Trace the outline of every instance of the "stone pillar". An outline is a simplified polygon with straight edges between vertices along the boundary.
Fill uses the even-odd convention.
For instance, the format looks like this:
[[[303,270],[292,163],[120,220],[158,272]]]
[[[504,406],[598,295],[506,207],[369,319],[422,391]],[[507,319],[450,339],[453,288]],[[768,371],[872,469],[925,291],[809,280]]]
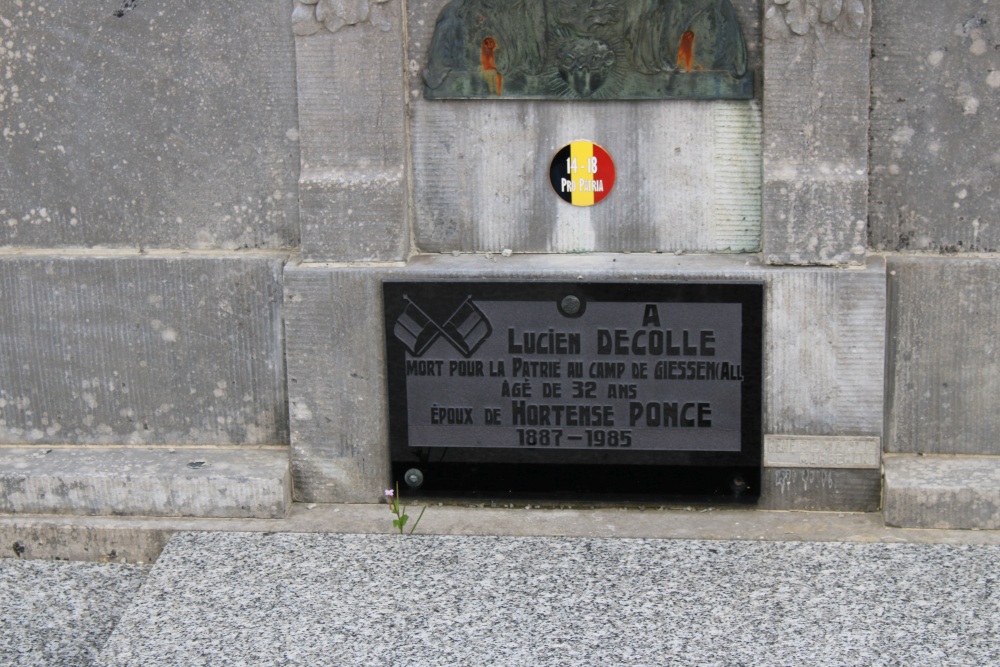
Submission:
[[[931,0],[879,0],[873,27],[872,84],[871,244],[888,255],[890,322],[887,351],[886,521],[895,526],[1000,529],[1000,448],[996,435],[1000,422],[1000,362],[996,342],[1000,333],[1000,311],[997,307],[996,286],[1000,273],[1000,189],[1000,154],[997,129],[1000,125],[1000,30],[994,4],[970,0],[942,3]]]
[[[869,68],[871,0],[764,0],[764,204],[763,253],[770,264],[835,265],[863,263],[866,252],[868,157]]]
[[[403,51],[404,42],[401,0],[296,0],[292,16],[295,35],[301,150],[300,194],[303,257],[310,261],[388,261],[405,259],[409,250],[406,129],[404,124]]]

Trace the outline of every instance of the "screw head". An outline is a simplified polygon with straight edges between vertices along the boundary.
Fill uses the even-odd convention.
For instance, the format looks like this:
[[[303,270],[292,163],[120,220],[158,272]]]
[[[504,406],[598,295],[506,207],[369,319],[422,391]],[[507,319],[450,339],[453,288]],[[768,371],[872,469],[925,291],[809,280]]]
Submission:
[[[579,313],[582,305],[580,299],[573,295],[568,295],[561,300],[560,307],[563,313],[569,315],[575,315]]]
[[[745,478],[740,475],[735,475],[730,481],[730,488],[734,495],[738,497],[749,489],[749,485]]]
[[[404,482],[411,488],[419,488],[424,482],[424,475],[420,469],[413,468],[406,471],[404,475]]]

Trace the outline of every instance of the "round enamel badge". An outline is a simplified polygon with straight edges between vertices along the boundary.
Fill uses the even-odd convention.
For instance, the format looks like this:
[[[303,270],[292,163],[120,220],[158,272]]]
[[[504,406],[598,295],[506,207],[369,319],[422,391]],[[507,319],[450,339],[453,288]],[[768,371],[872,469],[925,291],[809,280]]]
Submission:
[[[591,206],[605,199],[613,189],[616,175],[614,162],[608,153],[600,146],[589,141],[574,141],[557,152],[550,166],[550,182],[555,192],[565,201],[575,206]]]

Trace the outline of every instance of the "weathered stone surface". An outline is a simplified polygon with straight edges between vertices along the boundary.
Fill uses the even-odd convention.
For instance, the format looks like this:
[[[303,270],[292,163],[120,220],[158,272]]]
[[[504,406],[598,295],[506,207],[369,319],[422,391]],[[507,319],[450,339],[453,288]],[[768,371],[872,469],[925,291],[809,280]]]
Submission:
[[[865,270],[796,267],[768,268],[746,258],[721,255],[700,257],[637,255],[546,256],[542,255],[421,255],[407,264],[352,268],[303,264],[286,269],[286,328],[293,466],[297,499],[315,502],[373,501],[381,492],[388,477],[388,460],[381,281],[388,279],[648,281],[665,280],[757,280],[766,282],[764,373],[764,433],[807,435],[880,434],[882,426],[883,356],[885,292],[884,265],[873,259]]]
[[[386,0],[357,0],[298,0],[297,10],[303,5],[316,5],[315,12],[316,20],[322,22],[324,27],[331,32],[335,32],[346,26],[351,26],[368,21],[371,17],[371,4],[379,4],[387,2]],[[379,16],[376,20],[383,18]]]
[[[0,447],[0,512],[19,514],[54,514],[276,518],[286,515],[291,501],[291,482],[287,449],[181,448],[177,449],[46,447]]]
[[[407,212],[408,195],[406,177],[407,148],[404,103],[402,20],[400,2],[351,2],[318,3],[317,12],[323,9],[327,30],[296,38],[299,119],[301,128],[302,252],[305,259],[320,261],[388,261],[406,258],[410,237]],[[357,24],[338,23],[341,14]],[[367,12],[362,20],[359,13],[363,6]]]
[[[866,253],[868,142],[870,0],[849,0],[841,4],[839,12],[816,0],[797,0],[793,3],[765,0],[764,89],[764,192],[763,251],[769,264],[859,264]]]
[[[881,460],[881,441],[880,437],[767,435],[764,442],[764,467],[787,468],[870,469],[879,469]]]
[[[760,245],[760,110],[753,102],[678,102],[654,105],[614,102],[573,107],[545,102],[476,103],[414,100],[413,107],[415,232],[417,245],[424,251],[499,251],[505,248],[520,252],[648,251],[755,252]],[[565,145],[581,136],[592,138],[609,152],[616,165],[617,179],[612,193],[596,207],[573,207],[554,194],[548,180],[551,158]]]
[[[319,21],[316,16],[316,2],[309,3],[296,3],[292,15],[292,24],[294,34],[298,36],[306,36],[314,34],[324,28],[324,24]]]
[[[137,255],[77,256],[30,254],[0,257],[0,439],[1,443],[160,444],[278,444],[286,442],[287,430],[280,314],[282,257],[240,257],[217,255]]]
[[[993,251],[1000,249],[1000,198],[995,190],[1000,184],[1000,154],[996,134],[1000,121],[1000,24],[994,3],[968,0],[943,3],[933,0],[880,0],[873,24],[872,82],[873,86],[871,210],[871,244],[884,250]]]
[[[500,251],[505,248],[518,252],[647,251],[755,252],[760,248],[761,174],[761,114],[758,102],[600,102],[567,104],[549,101],[427,101],[422,96],[423,78],[435,21],[446,0],[429,0],[409,3],[409,100],[412,119],[415,242],[422,251]],[[617,179],[613,193],[596,207],[571,207],[552,192],[549,182],[550,161],[560,148],[578,138],[592,140],[607,150],[616,162]],[[733,3],[742,21],[751,67],[758,68],[759,20],[752,1]]]
[[[401,169],[394,172],[303,172],[300,184],[300,194],[304,253],[311,259],[350,259],[356,261],[375,261],[393,257],[401,257],[408,245],[404,222],[407,218],[406,199],[406,177]]]
[[[884,463],[885,475],[884,517],[887,524],[897,527],[1000,530],[1000,456],[940,456],[886,455]]]
[[[194,1],[144,0],[116,18],[121,2],[81,2],[55,0],[39,4],[4,2],[0,6],[3,35],[0,48],[0,182],[0,245],[53,247],[86,246],[222,249],[289,247],[298,244],[297,166],[298,160],[294,52],[288,4],[266,0],[246,0],[221,10],[214,4]]]
[[[378,502],[389,481],[388,433],[380,278],[393,270],[323,269],[290,266],[286,271],[287,290],[285,296],[288,380],[293,470],[296,500],[310,502]]]
[[[175,530],[172,526],[158,525],[164,521],[175,521],[179,519],[120,517],[89,517],[85,520],[78,515],[48,515],[0,515],[0,557],[12,557],[32,559],[104,562],[153,563]],[[200,521],[210,524],[218,523],[218,519],[186,519],[186,521]],[[216,529],[210,525],[204,525],[203,529]]]
[[[874,469],[764,468],[762,472],[762,493],[758,505],[758,509],[857,512],[871,512],[878,511],[881,499],[881,470]]]
[[[880,435],[883,426],[884,346],[886,308],[885,267],[881,259],[869,259],[866,270],[787,269],[773,273],[767,298],[766,351],[766,390],[765,433],[797,435]]]
[[[1000,350],[996,344],[1000,330],[1000,305],[996,298],[996,286],[1000,281],[1000,261],[993,259],[965,259],[897,256],[889,259],[889,301],[888,372],[887,451],[958,454],[1000,454]]]

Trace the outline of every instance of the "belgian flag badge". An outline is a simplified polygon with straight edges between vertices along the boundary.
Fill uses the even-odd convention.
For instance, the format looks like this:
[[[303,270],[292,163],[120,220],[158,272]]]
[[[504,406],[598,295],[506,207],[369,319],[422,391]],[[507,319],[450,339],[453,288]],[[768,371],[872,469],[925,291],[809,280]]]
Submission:
[[[589,141],[574,141],[557,152],[552,161],[550,168],[550,182],[555,192],[565,201],[575,206],[592,206],[607,197],[613,188],[616,175],[614,162],[608,153],[600,146]]]

